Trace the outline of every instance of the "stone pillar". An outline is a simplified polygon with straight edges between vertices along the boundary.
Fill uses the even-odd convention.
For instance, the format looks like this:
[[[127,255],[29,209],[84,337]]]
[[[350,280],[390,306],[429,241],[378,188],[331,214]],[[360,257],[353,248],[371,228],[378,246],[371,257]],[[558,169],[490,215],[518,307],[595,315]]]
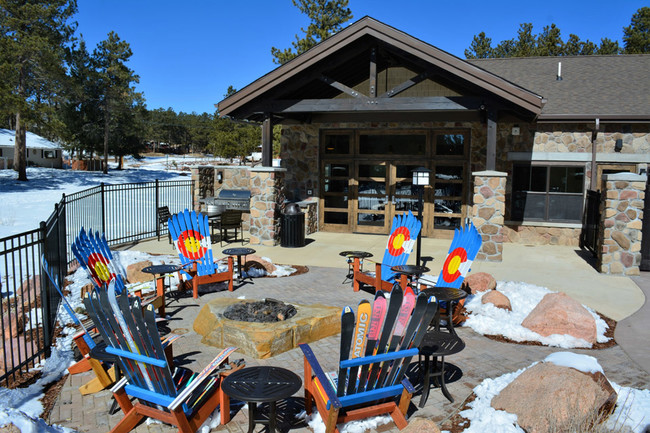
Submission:
[[[214,187],[215,169],[211,166],[195,166],[191,168],[191,175],[194,182],[193,201],[193,209],[198,212],[201,210],[199,200],[208,197],[213,197],[215,192]]]
[[[628,173],[603,175],[602,195],[600,209],[602,223],[599,229],[597,269],[602,273],[617,275],[639,275],[640,271],[643,209],[647,176]]]
[[[256,167],[249,169],[250,177],[251,198],[250,207],[250,226],[249,231],[251,244],[274,246],[280,243],[281,208],[285,200],[284,186],[286,169],[274,167]]]
[[[472,221],[482,236],[483,242],[477,256],[477,260],[500,262],[502,258],[504,232],[505,201],[506,181],[507,173],[495,171],[483,171],[472,173],[474,177],[474,189],[472,215]]]

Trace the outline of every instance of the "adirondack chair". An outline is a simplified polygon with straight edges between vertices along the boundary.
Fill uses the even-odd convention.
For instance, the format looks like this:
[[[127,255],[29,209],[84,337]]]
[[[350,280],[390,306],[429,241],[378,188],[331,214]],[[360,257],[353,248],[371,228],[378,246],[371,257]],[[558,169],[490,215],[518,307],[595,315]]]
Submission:
[[[125,415],[110,432],[123,433],[131,431],[143,418],[148,417],[176,426],[181,433],[195,432],[219,405],[222,425],[229,421],[230,414],[228,397],[221,391],[221,374],[219,369],[228,364],[228,356],[237,349],[232,347],[223,350],[198,375],[184,368],[172,369],[164,355],[152,308],[142,309],[139,298],[117,295],[111,301],[111,289],[107,290],[95,290],[84,299],[86,309],[106,342],[105,352],[113,356],[125,376],[110,390]],[[132,402],[132,397],[138,401]]]
[[[94,233],[90,229],[87,234],[85,230],[82,226],[79,234],[71,246],[71,250],[79,263],[87,272],[94,285],[98,290],[107,285],[111,282],[115,281],[116,292],[121,293],[126,290],[127,286],[126,270],[118,259],[114,256],[109,247],[104,234]],[[164,316],[164,309],[165,305],[164,290],[160,287],[156,287],[156,296],[147,296],[145,300],[146,304],[151,304],[158,309],[161,316]],[[136,287],[133,293],[142,298],[142,289]]]
[[[370,315],[360,303],[356,329],[349,325],[350,320],[355,321],[351,307],[345,307],[342,314],[342,324],[340,361],[336,372],[326,373],[308,344],[299,345],[304,355],[304,367],[305,409],[308,414],[312,412],[314,402],[326,426],[326,433],[339,432],[337,424],[388,413],[400,430],[408,424],[405,417],[414,390],[405,373],[413,356],[418,355],[418,345],[437,309],[435,298],[427,299],[425,294],[420,294],[415,302],[414,294],[408,304],[406,295],[402,303],[402,290],[397,284],[391,294],[390,302],[400,302],[399,314],[392,305],[386,309],[385,297],[381,306],[383,294],[376,296]]]
[[[375,263],[375,270],[374,275],[362,271],[362,265],[361,261],[357,256],[353,260],[353,287],[354,291],[358,291],[363,284],[372,286],[377,290],[391,291],[397,275],[390,268],[394,266],[406,264],[421,229],[421,222],[409,211],[408,213],[395,216],[393,220],[391,232],[388,239],[384,256],[381,263]],[[406,275],[402,275],[400,284],[404,290],[407,283]]]
[[[456,230],[446,258],[440,273],[438,277],[435,281],[426,275],[420,276],[419,282],[423,287],[435,285],[441,287],[445,287],[460,288],[465,277],[470,270],[472,262],[476,257],[482,243],[482,238],[475,226],[471,223],[467,226]],[[461,313],[465,300],[463,299],[458,303],[453,312],[453,322],[456,324],[463,322],[464,318]],[[441,314],[447,314],[446,308],[446,304],[441,304]]]
[[[232,257],[227,257],[228,269],[223,272],[218,272],[218,266],[213,259],[209,221],[206,215],[185,209],[185,211],[173,215],[168,221],[168,227],[172,237],[173,243],[179,255],[181,264],[186,268],[178,273],[185,277],[185,283],[191,281],[194,298],[198,298],[198,285],[207,284],[219,282],[228,282],[228,290],[233,292],[233,269],[234,265]]]
[[[91,335],[91,331],[87,328],[82,320],[77,316],[65,297],[59,285],[58,277],[51,272],[47,261],[42,254],[41,259],[42,268],[59,294],[63,302],[63,306],[72,319],[74,324],[81,329],[73,336],[73,340],[78,348],[83,358],[79,361],[68,368],[70,375],[92,370],[96,376],[93,379],[79,387],[79,391],[83,395],[94,393],[104,389],[114,383],[116,379],[115,369],[90,356],[91,350],[97,346]]]

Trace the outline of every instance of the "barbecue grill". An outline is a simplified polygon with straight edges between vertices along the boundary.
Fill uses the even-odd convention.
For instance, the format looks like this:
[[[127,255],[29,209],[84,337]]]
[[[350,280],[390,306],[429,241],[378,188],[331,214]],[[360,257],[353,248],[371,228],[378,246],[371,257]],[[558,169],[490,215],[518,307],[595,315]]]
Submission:
[[[232,209],[236,210],[240,210],[244,212],[249,212],[250,208],[250,200],[251,194],[249,190],[221,189],[219,192],[218,197],[210,197],[203,200],[208,208],[208,215],[211,211],[216,214],[220,213],[224,210],[228,210]]]

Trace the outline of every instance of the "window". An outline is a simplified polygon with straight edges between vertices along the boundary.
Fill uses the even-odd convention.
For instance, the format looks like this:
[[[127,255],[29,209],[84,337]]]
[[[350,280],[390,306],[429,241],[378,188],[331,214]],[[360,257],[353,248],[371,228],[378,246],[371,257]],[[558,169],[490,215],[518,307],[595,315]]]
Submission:
[[[43,157],[48,159],[52,159],[56,158],[56,150],[43,150]]]
[[[558,166],[547,166],[515,165],[513,169],[512,210],[511,219],[517,221],[579,222],[582,220],[584,180],[584,167]]]

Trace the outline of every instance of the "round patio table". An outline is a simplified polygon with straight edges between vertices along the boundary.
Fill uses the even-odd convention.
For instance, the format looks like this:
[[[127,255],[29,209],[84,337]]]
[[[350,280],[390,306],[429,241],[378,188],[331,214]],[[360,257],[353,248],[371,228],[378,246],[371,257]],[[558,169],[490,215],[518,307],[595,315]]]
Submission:
[[[154,275],[153,276],[153,281],[156,288],[157,296],[162,297],[162,303],[158,311],[162,318],[165,316],[165,285],[164,280],[166,275],[176,272],[182,269],[181,265],[163,264],[161,265],[156,265],[148,266],[142,269],[142,272]]]
[[[448,287],[440,287],[434,286],[420,291],[428,296],[435,296],[438,303],[439,303],[439,307],[434,318],[434,324],[439,327],[441,318],[440,305],[441,302],[446,302],[447,322],[447,326],[453,333],[453,321],[452,319],[454,307],[457,303],[468,296],[467,292],[461,289]]]
[[[255,249],[244,247],[236,247],[234,248],[228,248],[223,250],[222,253],[229,256],[236,256],[237,260],[238,277],[237,280],[238,283],[242,283],[244,279],[243,276],[243,270],[241,261],[241,257],[248,255],[253,254],[257,251]]]
[[[229,397],[249,403],[249,433],[253,432],[255,423],[268,424],[270,433],[274,433],[276,428],[276,402],[290,397],[301,388],[302,384],[300,377],[291,371],[283,368],[270,366],[254,366],[235,371],[224,379],[221,388]],[[257,403],[269,402],[270,406],[269,420],[257,418]]]
[[[362,270],[363,259],[366,258],[373,257],[373,253],[363,251],[347,250],[339,253],[340,256],[347,258],[348,268],[348,273],[346,277],[342,283],[343,284],[350,280],[354,281],[354,267],[353,269],[354,259],[356,258],[360,259],[361,263],[360,266],[360,270]]]

